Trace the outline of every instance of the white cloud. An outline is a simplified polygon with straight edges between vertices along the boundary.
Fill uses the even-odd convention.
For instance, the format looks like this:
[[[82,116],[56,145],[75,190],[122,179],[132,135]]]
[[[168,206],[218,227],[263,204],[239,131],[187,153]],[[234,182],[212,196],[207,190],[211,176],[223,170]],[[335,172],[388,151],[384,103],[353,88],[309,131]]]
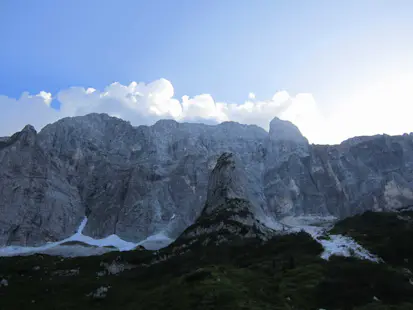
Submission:
[[[346,138],[357,135],[382,133],[397,134],[410,131],[412,127],[410,117],[413,111],[413,78],[409,76],[398,80],[392,79],[386,83],[375,84],[363,94],[358,94],[338,103],[326,119],[319,109],[313,96],[308,93],[301,93],[294,96],[285,91],[276,92],[273,97],[267,100],[256,100],[255,93],[250,93],[247,100],[240,104],[216,102],[210,94],[203,94],[192,97],[184,96],[179,100],[174,97],[174,88],[168,80],[162,79],[147,84],[133,82],[126,86],[119,83],[114,83],[108,86],[102,91],[91,88],[74,87],[62,90],[53,97],[50,93],[43,91],[36,95],[25,93],[18,99],[0,96],[0,136],[9,135],[20,130],[27,124],[33,124],[39,131],[44,125],[66,116],[79,116],[94,112],[105,113],[128,120],[134,125],[151,124],[162,118],[171,118],[180,121],[201,121],[209,123],[217,123],[229,120],[247,124],[255,124],[268,130],[269,122],[276,116],[294,122],[312,143],[337,143]],[[60,110],[56,110],[50,106],[52,99],[60,101]]]
[[[32,96],[27,93],[23,93],[19,99],[15,99],[0,95],[0,136],[10,135],[22,129],[26,124],[31,124],[37,128],[41,128],[45,125],[58,119],[60,115],[59,112],[50,107],[50,100],[49,96],[42,93]]]

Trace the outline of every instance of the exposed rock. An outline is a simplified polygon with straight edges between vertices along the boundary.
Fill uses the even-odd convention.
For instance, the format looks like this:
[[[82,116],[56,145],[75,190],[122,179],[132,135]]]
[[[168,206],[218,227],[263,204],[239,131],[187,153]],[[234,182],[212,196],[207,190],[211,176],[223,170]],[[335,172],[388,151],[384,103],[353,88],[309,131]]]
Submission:
[[[0,287],[7,287],[9,284],[7,279],[2,279],[0,282]]]
[[[50,156],[39,146],[39,138],[33,127],[27,125],[23,130],[0,143],[0,245],[9,245],[13,244],[30,245],[63,239],[74,232],[83,214],[84,210],[77,188],[69,183],[65,174],[61,173],[60,162],[52,160]]]
[[[79,275],[80,271],[78,267],[77,269],[63,270],[57,270],[52,273],[55,276],[74,276]]]
[[[355,138],[334,146],[312,145],[307,148],[302,140],[299,144],[291,142],[281,148],[279,143],[269,139],[266,169],[264,177],[265,193],[270,211],[274,210],[278,215],[303,215],[308,214],[331,215],[343,218],[372,209],[377,211],[398,209],[412,204],[413,200],[412,172],[413,162],[413,141],[411,135],[393,136],[380,136]]]
[[[200,244],[205,245],[211,242],[217,244],[225,242],[237,242],[252,238],[256,238],[265,240],[276,233],[267,227],[258,219],[262,214],[261,210],[249,202],[246,186],[247,182],[240,163],[234,154],[230,153],[223,153],[219,158],[215,167],[209,179],[207,198],[204,208],[200,216],[193,225],[186,229],[184,233],[180,236],[175,244],[175,252],[193,244],[199,245]]]
[[[258,181],[262,166],[257,155],[257,147],[264,142],[267,135],[264,130],[255,126],[248,126],[235,123],[226,123],[216,126],[209,126],[201,124],[182,124],[168,120],[160,121],[150,127],[146,126],[132,127],[129,123],[103,115],[92,114],[84,117],[68,118],[46,127],[40,133],[42,147],[50,151],[53,158],[61,162],[68,179],[78,189],[87,213],[88,221],[83,233],[99,239],[114,233],[125,240],[139,241],[159,232],[164,232],[175,238],[199,216],[206,199],[208,177],[215,165],[216,160],[221,153],[228,150],[241,154],[242,161],[251,172],[250,186],[261,205],[265,205],[265,198],[262,194],[262,186]]]
[[[243,199],[247,199],[247,185],[245,173],[243,171],[239,166],[240,164],[234,154],[230,153],[223,153],[218,159],[209,179],[207,197],[206,205],[202,212],[206,214],[210,214],[217,208],[223,205],[226,200],[236,198]]]
[[[110,264],[102,262],[100,265],[104,267],[104,270],[99,272],[98,271],[98,276],[111,275],[116,275],[126,270],[130,270],[130,269],[134,268],[134,266],[127,263],[121,262],[115,260],[110,263]]]
[[[103,287],[100,287],[94,291],[86,295],[89,297],[91,297],[95,299],[103,299],[107,296],[108,290],[111,287],[107,287],[101,286]]]
[[[9,138],[0,138],[0,245],[37,245],[49,241],[61,240],[73,234],[86,214],[88,221],[83,233],[98,239],[114,234],[125,240],[136,242],[158,233],[176,238],[199,217],[207,199],[208,179],[220,155],[225,152],[233,153],[241,168],[243,183],[227,189],[233,193],[226,198],[244,196],[258,219],[274,219],[289,215],[329,215],[343,217],[369,210],[393,210],[413,204],[413,135],[393,136],[383,135],[353,138],[335,146],[310,145],[294,124],[276,118],[271,122],[269,134],[259,127],[229,122],[214,126],[199,124],[179,123],[169,120],[162,120],[151,126],[132,127],[128,122],[102,114],[92,114],[82,117],[66,118],[45,127],[38,135],[30,125]]]

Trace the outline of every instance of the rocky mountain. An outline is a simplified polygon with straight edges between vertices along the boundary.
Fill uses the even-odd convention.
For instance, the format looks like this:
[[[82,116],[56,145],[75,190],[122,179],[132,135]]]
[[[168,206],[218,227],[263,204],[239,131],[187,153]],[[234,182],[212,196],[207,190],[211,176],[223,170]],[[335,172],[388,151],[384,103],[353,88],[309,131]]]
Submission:
[[[231,204],[237,199],[242,202],[242,208],[254,212],[254,217],[269,226],[284,216],[316,215],[325,216],[330,215],[342,218],[369,210],[392,210],[413,204],[413,135],[360,137],[348,140],[339,145],[310,145],[294,124],[276,118],[271,122],[269,133],[259,127],[227,122],[215,126],[200,124],[178,123],[171,120],[162,120],[151,126],[132,127],[128,122],[102,114],[92,114],[82,117],[66,118],[45,127],[38,133],[29,125],[13,136],[0,138],[0,245],[36,245],[65,238],[75,233],[86,214],[88,221],[83,233],[98,239],[114,234],[127,241],[139,241],[158,232],[176,238],[203,213],[211,216],[222,209],[220,205]],[[233,154],[237,169],[234,175],[230,168],[218,169],[217,159],[225,152]],[[215,198],[211,186],[218,190],[227,177],[238,179],[243,179],[229,186],[226,198]],[[204,210],[207,199],[213,202]],[[221,169],[219,181],[213,180]]]
[[[223,243],[244,243],[246,239],[260,239],[264,241],[275,235],[275,231],[266,226],[260,219],[263,219],[262,209],[255,206],[249,201],[246,189],[247,180],[244,171],[240,168],[241,163],[235,155],[231,153],[223,153],[218,159],[216,164],[210,176],[208,185],[207,198],[205,205],[198,219],[180,235],[174,244],[174,252],[179,252],[186,248],[190,248],[195,244],[199,246],[205,246],[211,243],[217,245]]]
[[[132,155],[101,142],[116,131],[116,126],[107,128],[102,136],[96,136],[108,121],[101,122],[95,136],[74,135],[83,139],[72,139],[67,131],[57,134],[67,136],[68,144],[47,146],[51,139],[29,127],[10,138],[2,139],[2,164],[15,170],[3,170],[6,190],[22,184],[9,199],[18,211],[15,215],[20,222],[11,234],[5,233],[7,243],[42,242],[59,238],[75,229],[77,233],[62,241],[48,244],[24,255],[0,258],[0,309],[232,309],[359,309],[413,309],[413,252],[409,242],[413,236],[413,210],[399,205],[410,203],[405,189],[383,188],[385,207],[395,212],[362,212],[363,208],[357,209],[347,200],[350,212],[360,213],[326,226],[324,222],[331,213],[327,207],[300,209],[299,203],[307,204],[312,201],[305,196],[291,201],[292,209],[273,209],[261,199],[269,188],[266,178],[277,170],[274,182],[296,182],[297,198],[307,190],[305,180],[314,168],[315,148],[347,150],[382,137],[362,138],[358,141],[348,141],[339,146],[320,147],[309,145],[293,124],[275,120],[271,124],[281,133],[277,136],[267,136],[263,141],[262,156],[252,161],[251,154],[224,151],[219,156],[200,154],[189,168],[176,159],[177,163],[157,149],[153,154],[155,167],[161,161],[156,175],[148,167],[153,158],[145,153]],[[163,205],[168,197],[175,203],[173,194],[181,194],[182,201],[199,192],[199,186],[183,183],[196,188],[178,193],[169,191],[163,196],[158,196],[166,186],[171,186],[186,176],[182,171],[197,172],[196,164],[205,164],[205,181],[202,205],[182,205],[197,214],[195,218],[187,217],[188,226],[179,217],[184,215],[177,205]],[[130,238],[138,238],[148,232],[181,233],[171,244],[154,251],[133,244],[125,251],[98,245],[115,238],[127,244],[115,234],[133,227],[137,230]],[[128,199],[148,200],[147,208],[153,207],[148,197],[157,198],[161,221],[149,213],[145,221],[125,226],[123,216],[132,208]],[[83,234],[90,220],[97,221],[88,227],[90,234],[96,234],[100,217],[110,235],[105,240],[97,240]],[[312,184],[322,184],[329,179],[317,177]],[[73,153],[65,149],[71,142],[75,145]],[[65,225],[65,218],[71,218],[72,229]],[[172,217],[162,219],[162,213],[173,212]],[[98,122],[108,116],[92,115]],[[381,179],[386,180],[386,172],[381,167]],[[251,128],[231,123],[232,128]],[[182,126],[174,122],[165,122],[171,126]],[[218,126],[202,127],[214,131]],[[325,192],[325,204],[331,201]],[[389,190],[395,200],[388,200]],[[39,222],[30,221],[36,214]],[[78,216],[82,224],[76,227]],[[118,148],[125,149],[121,140]],[[377,211],[375,205],[366,206]],[[125,124],[117,120],[120,127]],[[398,137],[388,139],[408,139]]]

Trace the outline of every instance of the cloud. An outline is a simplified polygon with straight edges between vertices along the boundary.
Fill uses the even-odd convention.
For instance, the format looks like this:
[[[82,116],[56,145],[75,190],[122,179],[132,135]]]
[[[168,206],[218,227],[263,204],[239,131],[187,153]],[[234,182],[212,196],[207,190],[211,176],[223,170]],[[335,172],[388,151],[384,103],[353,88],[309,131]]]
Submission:
[[[1,134],[6,135],[19,130],[28,123],[33,124],[38,130],[48,123],[63,117],[84,115],[92,112],[109,114],[130,121],[133,125],[151,124],[160,119],[165,118],[175,119],[179,121],[201,121],[209,123],[219,123],[225,121],[236,121],[248,124],[255,124],[267,129],[270,121],[275,116],[281,116],[291,109],[297,104],[305,106],[305,101],[313,102],[312,95],[299,95],[292,97],[286,92],[278,92],[270,100],[262,101],[254,100],[255,96],[249,95],[249,99],[241,104],[230,104],[222,102],[216,102],[210,94],[201,94],[193,97],[183,96],[180,101],[174,97],[174,88],[168,80],[160,79],[147,84],[133,82],[126,86],[119,83],[110,84],[102,91],[91,88],[74,87],[62,90],[54,97],[61,103],[58,111],[51,107],[52,95],[43,91],[36,95],[25,93],[17,100],[1,96],[0,103],[3,111],[8,111],[7,117],[1,115],[2,125],[0,129]],[[296,116],[289,113],[290,119]],[[5,123],[3,118],[11,121]]]
[[[41,128],[45,125],[58,119],[61,116],[59,112],[50,107],[51,99],[51,94],[41,92],[40,94],[32,96],[27,93],[23,93],[19,99],[15,99],[0,95],[0,136],[7,136],[21,130],[26,124],[31,124],[37,128]]]
[[[20,130],[27,124],[33,124],[38,130],[47,124],[68,116],[79,116],[94,112],[105,113],[130,121],[134,125],[150,125],[160,119],[166,118],[190,122],[203,122],[211,124],[227,121],[236,121],[241,123],[257,125],[267,130],[270,122],[275,116],[291,121],[298,126],[304,135],[313,143],[337,143],[349,136],[387,132],[393,134],[399,134],[411,129],[410,113],[404,113],[411,110],[413,96],[413,79],[408,78],[406,83],[382,83],[363,94],[359,94],[347,102],[339,102],[333,112],[326,116],[319,108],[313,95],[309,93],[300,93],[293,96],[285,91],[276,92],[269,100],[257,100],[255,94],[250,93],[247,100],[240,104],[216,102],[210,94],[202,94],[192,97],[184,96],[179,99],[175,98],[173,85],[166,79],[157,80],[147,84],[133,82],[128,85],[117,83],[110,84],[102,91],[91,88],[74,87],[62,90],[55,95],[43,91],[36,95],[25,93],[18,99],[0,96],[0,136],[9,135]],[[59,110],[54,109],[51,105],[52,98],[60,102]],[[387,95],[382,94],[387,85]]]

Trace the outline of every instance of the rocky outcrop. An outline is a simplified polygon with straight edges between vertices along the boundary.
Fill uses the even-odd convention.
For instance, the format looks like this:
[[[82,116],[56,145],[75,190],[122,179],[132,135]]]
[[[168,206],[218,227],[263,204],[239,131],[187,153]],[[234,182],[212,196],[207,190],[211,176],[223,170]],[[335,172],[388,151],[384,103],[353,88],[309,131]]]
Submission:
[[[153,234],[162,233],[176,238],[199,217],[207,199],[209,177],[220,155],[227,151],[234,154],[243,182],[240,188],[229,187],[230,192],[247,200],[260,220],[277,219],[287,215],[303,215],[312,214],[344,217],[370,209],[385,210],[398,208],[413,204],[413,135],[364,137],[354,138],[335,146],[310,145],[294,124],[276,118],[271,122],[269,133],[258,127],[227,122],[214,126],[199,124],[180,123],[170,120],[162,120],[151,126],[132,127],[128,122],[102,114],[92,114],[82,117],[66,118],[47,126],[38,133],[30,126],[10,137],[0,139],[0,245],[13,244],[34,245],[71,236],[85,215],[89,218],[83,233],[99,239],[114,234],[126,240],[137,242]],[[219,199],[211,195],[208,199]]]
[[[174,252],[196,246],[204,246],[210,243],[217,245],[223,243],[232,242],[243,242],[247,239],[257,239],[266,240],[275,234],[275,232],[258,219],[262,216],[262,211],[259,207],[255,206],[249,201],[246,186],[246,177],[242,169],[241,164],[234,154],[230,153],[223,153],[219,158],[216,165],[211,174],[209,180],[207,198],[205,205],[201,214],[194,224],[187,228],[174,244]]]

